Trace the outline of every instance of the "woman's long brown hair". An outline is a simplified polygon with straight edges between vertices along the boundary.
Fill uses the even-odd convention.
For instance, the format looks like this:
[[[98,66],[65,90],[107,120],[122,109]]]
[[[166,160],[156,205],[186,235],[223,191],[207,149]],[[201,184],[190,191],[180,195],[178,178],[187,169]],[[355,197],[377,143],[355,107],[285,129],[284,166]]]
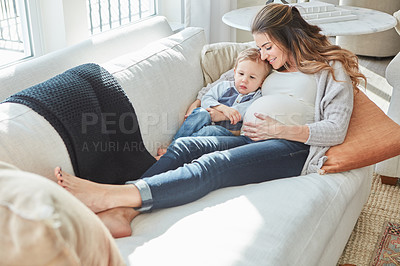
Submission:
[[[334,71],[329,62],[336,60],[341,62],[346,72],[350,77],[354,89],[356,89],[362,79],[366,82],[366,77],[359,71],[358,58],[354,53],[339,46],[331,44],[327,37],[321,33],[321,29],[317,26],[308,24],[301,16],[299,11],[295,6],[273,3],[266,5],[263,9],[258,12],[253,22],[251,30],[252,34],[268,34],[274,43],[284,51],[290,52],[293,54],[296,66],[302,73],[312,74],[325,69],[329,70],[335,81]]]

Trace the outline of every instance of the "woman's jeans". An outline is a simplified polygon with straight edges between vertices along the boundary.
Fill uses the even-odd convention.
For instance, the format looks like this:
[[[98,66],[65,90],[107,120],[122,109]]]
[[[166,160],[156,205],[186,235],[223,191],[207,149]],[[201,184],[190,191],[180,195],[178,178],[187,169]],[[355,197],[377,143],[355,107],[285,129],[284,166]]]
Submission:
[[[237,186],[300,175],[309,152],[309,146],[303,143],[278,139],[273,139],[255,142],[244,136],[230,137],[221,136],[217,137],[189,137],[181,138],[172,143],[160,160],[147,170],[140,180],[132,182],[138,187],[142,197],[142,210],[163,208],[181,205],[194,201],[217,189],[232,186]]]

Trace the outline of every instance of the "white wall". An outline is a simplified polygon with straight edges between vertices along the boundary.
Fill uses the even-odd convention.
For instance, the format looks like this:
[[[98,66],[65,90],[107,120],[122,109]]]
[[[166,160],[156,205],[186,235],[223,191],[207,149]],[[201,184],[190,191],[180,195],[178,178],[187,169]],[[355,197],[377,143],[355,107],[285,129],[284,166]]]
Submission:
[[[225,13],[237,8],[237,0],[185,0],[185,26],[189,26],[200,27],[204,28],[206,34],[207,42],[212,43],[219,42],[236,41],[236,31],[232,28],[222,22],[222,17]]]
[[[183,28],[184,20],[184,8],[185,10],[184,4],[182,0],[160,0],[158,6],[158,10],[159,14],[166,17],[171,27],[174,31],[179,30],[182,26]]]
[[[36,0],[35,10],[31,10],[31,16],[33,20],[37,22],[35,26],[39,27],[39,29],[34,29],[33,31],[35,35],[34,41],[41,42],[35,44],[41,48],[36,51],[36,55],[42,55],[74,44],[89,37],[86,4],[86,0]]]

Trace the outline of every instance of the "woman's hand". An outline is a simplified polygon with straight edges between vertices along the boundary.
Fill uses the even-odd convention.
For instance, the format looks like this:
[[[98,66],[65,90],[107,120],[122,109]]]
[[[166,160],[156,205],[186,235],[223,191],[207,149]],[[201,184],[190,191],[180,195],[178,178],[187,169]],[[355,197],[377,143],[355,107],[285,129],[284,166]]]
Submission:
[[[264,140],[274,138],[279,138],[280,133],[283,129],[284,124],[283,124],[272,118],[263,114],[255,113],[254,116],[259,120],[255,123],[249,122],[245,122],[243,128],[244,135],[247,136],[254,141]]]
[[[201,101],[197,99],[188,107],[188,108],[184,117],[185,120],[193,111],[195,109],[201,106]]]
[[[306,143],[309,137],[309,127],[306,125],[286,125],[268,116],[259,113],[255,113],[254,116],[260,120],[255,123],[249,122],[245,122],[242,130],[245,136],[247,136],[254,141],[264,140],[269,139],[277,138],[284,139]]]

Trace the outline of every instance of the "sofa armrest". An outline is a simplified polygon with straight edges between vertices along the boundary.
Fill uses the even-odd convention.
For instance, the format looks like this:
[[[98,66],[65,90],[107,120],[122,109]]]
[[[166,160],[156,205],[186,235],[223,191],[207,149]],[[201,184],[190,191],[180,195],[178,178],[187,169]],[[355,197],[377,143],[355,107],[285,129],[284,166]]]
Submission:
[[[386,70],[386,78],[388,82],[393,88],[391,99],[387,115],[393,120],[400,125],[400,107],[399,109],[400,101],[400,76],[397,74],[400,73],[400,54],[399,52],[389,64]],[[400,177],[400,156],[398,156],[379,163],[376,166],[376,173],[382,176],[391,177]]]

